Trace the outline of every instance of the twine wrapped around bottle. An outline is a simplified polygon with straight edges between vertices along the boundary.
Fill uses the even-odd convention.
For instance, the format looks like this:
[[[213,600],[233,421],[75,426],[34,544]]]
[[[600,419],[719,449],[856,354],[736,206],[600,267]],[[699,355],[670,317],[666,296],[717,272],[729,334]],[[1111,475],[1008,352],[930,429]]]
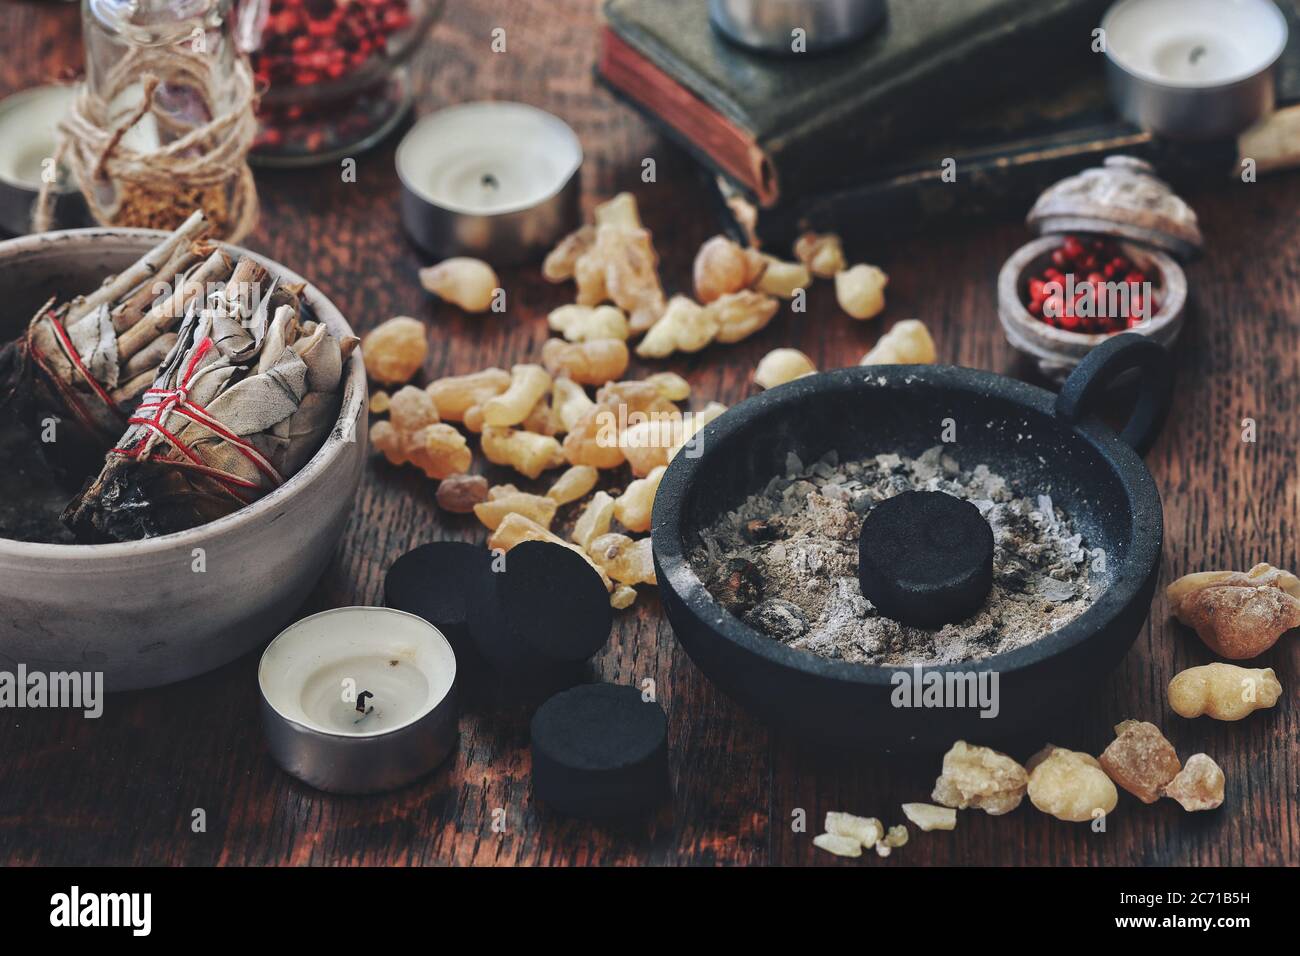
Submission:
[[[198,207],[215,226],[218,238],[237,243],[254,228],[258,214],[258,197],[247,157],[257,130],[254,81],[246,60],[236,59],[233,77],[214,75],[215,58],[163,48],[137,48],[113,66],[102,94],[95,94],[83,83],[68,113],[58,124],[59,142],[55,157],[56,166],[64,162],[73,173],[95,219],[101,224],[173,230]],[[177,118],[156,107],[155,96],[162,83],[197,90],[212,117],[202,125],[180,128]],[[155,149],[142,151],[123,141],[127,132],[151,112],[159,128],[177,137]],[[144,93],[137,108],[114,125],[110,120],[110,105],[137,83]],[[34,215],[34,231],[50,229],[54,196],[48,186],[43,188]],[[231,108],[220,112],[215,89],[229,84]]]

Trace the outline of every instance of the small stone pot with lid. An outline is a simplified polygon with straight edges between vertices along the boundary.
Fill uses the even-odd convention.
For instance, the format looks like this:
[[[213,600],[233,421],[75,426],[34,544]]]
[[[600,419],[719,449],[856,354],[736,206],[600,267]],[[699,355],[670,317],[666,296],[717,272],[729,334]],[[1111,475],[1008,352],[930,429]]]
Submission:
[[[1042,193],[1027,217],[1027,225],[1040,236],[1019,248],[1004,264],[998,278],[998,315],[1009,343],[1037,364],[1039,371],[1050,380],[1062,383],[1088,352],[1115,333],[1075,331],[1051,325],[1028,309],[1030,283],[1053,265],[1053,256],[1072,237],[1110,240],[1121,254],[1146,275],[1155,304],[1144,321],[1128,329],[1170,347],[1180,334],[1188,295],[1187,280],[1181,264],[1199,256],[1203,243],[1195,211],[1164,182],[1147,161],[1127,156],[1110,156],[1101,165],[1058,182]],[[1124,293],[1120,280],[1107,288],[1106,302],[1113,306]]]

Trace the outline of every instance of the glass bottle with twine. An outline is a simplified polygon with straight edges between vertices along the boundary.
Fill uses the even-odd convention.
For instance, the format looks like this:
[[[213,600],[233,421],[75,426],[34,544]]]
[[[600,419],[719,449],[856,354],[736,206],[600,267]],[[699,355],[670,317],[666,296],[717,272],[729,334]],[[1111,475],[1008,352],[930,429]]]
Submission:
[[[235,46],[229,0],[83,0],[83,31],[86,54],[86,77],[66,117],[58,124],[59,142],[56,158],[72,171],[93,215],[100,224],[173,230],[196,209],[202,210],[220,237],[237,243],[256,223],[259,203],[247,155],[256,134],[254,79],[246,59]],[[36,229],[49,229],[49,196],[43,194],[37,210]]]

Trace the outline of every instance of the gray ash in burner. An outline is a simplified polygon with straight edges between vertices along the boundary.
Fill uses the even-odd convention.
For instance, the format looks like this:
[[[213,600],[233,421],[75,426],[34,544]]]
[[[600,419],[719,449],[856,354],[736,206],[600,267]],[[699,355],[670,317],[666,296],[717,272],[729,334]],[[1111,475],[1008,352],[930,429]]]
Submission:
[[[733,613],[772,638],[823,657],[864,663],[898,665],[959,663],[1025,646],[1062,627],[1092,605],[1105,587],[1105,554],[1089,548],[1066,514],[1054,506],[1049,495],[1026,496],[983,464],[966,471],[940,445],[914,459],[893,453],[841,464],[833,452],[810,466],[788,455],[786,472],[701,533],[690,561],[711,592]],[[939,491],[970,501],[990,523],[995,539],[993,587],[983,607],[967,620],[932,630],[907,626],[883,616],[862,596],[857,578],[858,540],[863,517],[879,502],[907,491]]]

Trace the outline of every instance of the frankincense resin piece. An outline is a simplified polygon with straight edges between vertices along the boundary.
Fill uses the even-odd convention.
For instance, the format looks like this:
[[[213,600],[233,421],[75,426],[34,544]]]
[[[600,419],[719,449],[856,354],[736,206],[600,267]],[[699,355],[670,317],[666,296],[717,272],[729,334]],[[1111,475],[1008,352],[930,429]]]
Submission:
[[[642,223],[636,198],[632,193],[624,191],[597,205],[593,211],[593,217],[596,227],[607,226],[628,229],[642,229]]]
[[[372,444],[393,465],[410,464],[420,469],[430,478],[441,479],[466,472],[472,464],[472,453],[464,437],[451,426],[441,423],[432,400],[424,390],[413,386],[405,386],[391,396],[389,404],[389,420],[376,422],[369,431]]]
[[[575,465],[564,471],[545,494],[559,505],[567,504],[582,498],[593,489],[598,479],[598,471],[594,467],[583,465]]]
[[[667,304],[661,315],[636,348],[637,355],[643,358],[665,358],[678,351],[687,352],[697,352],[713,341],[719,329],[719,318],[717,310],[706,309],[684,296],[674,296]]]
[[[859,858],[862,854],[863,844],[851,837],[827,833],[815,836],[813,842],[814,846],[836,856],[850,858]]]
[[[565,461],[560,443],[553,437],[505,428],[487,427],[482,431],[481,446],[484,454],[493,464],[508,465],[526,477],[535,479],[544,471],[563,465]]]
[[[910,319],[897,322],[861,360],[860,365],[899,364],[932,364],[938,359],[934,343],[925,325],[918,320]]]
[[[689,398],[691,393],[691,386],[682,376],[672,372],[661,372],[650,375],[642,381],[655,389],[660,396],[672,402],[681,402]]]
[[[840,238],[834,234],[820,234],[809,232],[799,237],[794,246],[795,257],[814,275],[823,278],[832,278],[847,266]]]
[[[439,507],[451,513],[464,514],[472,512],[476,504],[487,500],[489,486],[486,478],[480,475],[459,474],[450,476],[439,483],[435,497]]]
[[[613,592],[613,583],[602,567],[595,563],[585,551],[563,540],[524,515],[514,512],[506,515],[487,541],[488,549],[495,550],[508,551],[524,541],[542,541],[560,545],[580,554],[599,575],[607,590]]]
[[[653,505],[659,484],[666,471],[666,466],[661,465],[653,469],[646,477],[632,481],[621,496],[615,499],[615,517],[627,530],[635,532],[646,532],[650,531]]]
[[[492,305],[499,281],[495,272],[487,263],[469,257],[455,257],[420,270],[419,276],[421,283],[426,290],[470,313],[486,312]]]
[[[705,307],[705,314],[716,318],[717,328],[714,340],[722,344],[734,344],[756,333],[766,327],[779,309],[778,299],[750,289],[724,295]]]
[[[628,608],[635,602],[637,595],[635,588],[623,584],[619,584],[610,595],[610,604],[616,610],[622,610]]]
[[[1229,659],[1248,659],[1263,653],[1273,646],[1284,632],[1300,625],[1300,579],[1288,572],[1262,562],[1246,573],[1226,571],[1189,574],[1172,583],[1166,591],[1172,611],[1182,623],[1193,628],[1210,649]]]
[[[606,296],[629,315],[630,331],[635,334],[648,328],[663,312],[665,297],[657,270],[658,259],[648,230],[611,224],[598,226],[596,244],[574,265],[579,284],[579,303],[596,305]],[[605,295],[593,302],[595,282],[601,281]],[[594,268],[600,279],[589,275]]]
[[[891,854],[892,850],[906,845],[909,839],[909,832],[903,824],[889,827],[883,838],[876,842],[875,849],[878,855],[883,858],[887,857]]]
[[[669,417],[656,418],[638,421],[623,431],[618,441],[635,477],[644,478],[657,468],[668,465],[670,450],[679,442],[684,423],[682,416],[675,414]]]
[[[767,259],[755,250],[743,248],[729,238],[719,235],[708,240],[701,246],[694,261],[693,272],[696,297],[700,303],[707,304],[724,295],[751,288],[767,267]]]
[[[936,830],[954,831],[956,824],[956,813],[955,809],[923,803],[905,803],[901,805],[907,819],[925,832]]]
[[[496,427],[506,427],[516,425],[524,421],[540,399],[552,388],[552,376],[539,365],[524,363],[512,367],[510,385],[505,391],[485,401],[482,406],[484,425]]]
[[[567,376],[577,383],[587,385],[600,385],[618,378],[626,371],[630,355],[626,344],[619,339],[604,338],[578,342],[569,342],[559,339],[550,339],[543,345],[542,358],[546,369],[554,376]]]
[[[936,781],[931,798],[941,805],[958,809],[977,808],[991,815],[1002,815],[1015,809],[1021,802],[1026,792],[1028,777],[1026,770],[1009,756],[986,747],[970,745],[964,741],[957,741],[944,757],[941,775]]]
[[[1214,809],[1223,803],[1225,791],[1225,778],[1223,772],[1216,762],[1206,754],[1200,753],[1191,756],[1181,771],[1164,789],[1164,795],[1176,800],[1187,812]]]
[[[508,389],[512,379],[510,373],[501,368],[491,367],[475,373],[439,378],[425,388],[433,401],[442,420],[452,422],[463,422],[469,409],[479,406]]]
[[[613,305],[589,306],[574,304],[559,307],[548,314],[548,324],[552,330],[560,333],[567,341],[576,343],[604,339],[626,340],[630,333],[626,317],[620,309]]]
[[[607,533],[593,539],[588,546],[589,557],[611,578],[622,584],[657,584],[653,561],[650,537],[634,540],[623,534]]]
[[[764,389],[770,389],[816,372],[815,366],[810,358],[801,351],[791,348],[780,348],[767,353],[760,361],[754,372],[753,379],[755,384]]]
[[[616,411],[607,405],[598,403],[590,406],[571,426],[563,442],[563,455],[571,465],[589,465],[598,469],[614,469],[625,463],[625,456],[619,442],[616,426],[618,419]]]
[[[1100,756],[1100,764],[1113,781],[1145,803],[1153,803],[1160,797],[1162,789],[1181,771],[1181,763],[1174,748],[1154,724],[1128,719],[1115,727],[1116,738]]]
[[[554,379],[551,396],[551,406],[561,431],[566,433],[571,432],[587,413],[595,404],[580,385],[565,377]]]
[[[854,319],[867,320],[878,316],[885,309],[885,289],[888,283],[888,276],[876,266],[860,264],[839,272],[835,276],[835,288],[837,300],[843,310]]]
[[[831,811],[826,814],[824,828],[830,834],[855,839],[865,848],[872,848],[884,835],[884,828],[879,819],[859,816],[848,813]]]
[[[614,514],[615,502],[614,498],[604,491],[599,491],[594,494],[576,523],[570,537],[585,552],[593,540],[607,533],[610,529]]]
[[[1088,754],[1057,747],[1049,744],[1030,761],[1027,792],[1031,802],[1038,809],[1061,820],[1072,822],[1087,822],[1113,811],[1118,801],[1118,791],[1097,760]]]
[[[782,261],[769,256],[765,270],[756,283],[755,288],[759,292],[785,299],[791,299],[801,290],[805,289],[811,284],[812,276],[807,267],[801,263]]]
[[[595,225],[587,224],[565,237],[545,258],[542,268],[542,275],[548,282],[561,282],[574,278],[576,262],[595,244],[596,230]]]
[[[412,317],[398,316],[383,323],[365,335],[362,341],[362,356],[367,373],[373,381],[386,385],[405,384],[419,371],[427,355],[427,339],[424,325]]]
[[[474,505],[473,511],[484,526],[491,530],[496,530],[508,514],[519,514],[525,516],[548,531],[554,518],[558,505],[554,500],[548,497],[529,494],[512,488],[508,493],[493,496],[490,491],[488,501]]]
[[[1167,688],[1170,707],[1182,717],[1193,718],[1204,714],[1218,720],[1231,721],[1240,720],[1257,710],[1274,707],[1281,695],[1282,687],[1272,668],[1254,669],[1219,662],[1187,669],[1174,677]]]
[[[432,400],[425,391],[417,387],[407,385],[390,396],[388,411],[393,426],[400,432],[407,433],[412,432],[426,425],[439,423],[440,417]]]

